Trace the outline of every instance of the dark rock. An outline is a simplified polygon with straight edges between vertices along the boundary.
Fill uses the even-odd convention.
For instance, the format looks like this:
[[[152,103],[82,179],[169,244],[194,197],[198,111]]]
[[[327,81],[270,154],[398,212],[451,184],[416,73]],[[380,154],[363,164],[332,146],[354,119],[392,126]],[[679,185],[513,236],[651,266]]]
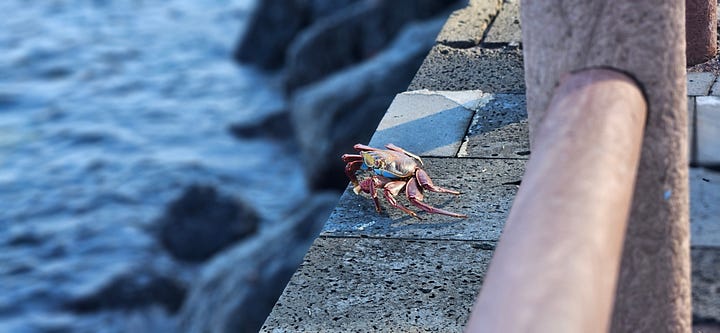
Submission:
[[[343,153],[347,153],[355,143],[367,143],[396,93],[404,91],[433,44],[435,36],[442,26],[444,19],[437,19],[426,23],[411,25],[397,38],[390,47],[362,64],[357,65],[317,83],[300,89],[293,97],[292,106],[292,120],[298,138],[306,158],[304,162],[311,184],[317,188],[327,188],[342,189],[348,184],[343,172],[344,166],[340,158]]]
[[[70,300],[66,305],[69,310],[81,313],[112,309],[128,309],[152,305],[161,305],[169,312],[176,312],[181,306],[186,294],[186,288],[182,283],[171,278],[147,272],[133,272],[124,273],[99,286],[88,293]]]
[[[190,291],[189,297],[178,315],[182,332],[257,332],[293,274],[301,262],[308,248],[317,235],[337,201],[338,193],[328,193],[318,195],[301,204],[296,213],[264,230],[256,237],[220,254],[205,267],[199,280]]]
[[[289,112],[279,112],[268,116],[255,122],[249,123],[237,123],[229,125],[229,131],[236,137],[240,139],[255,139],[259,138],[263,139],[282,140],[290,139],[294,137],[294,130],[291,123]]]
[[[376,55],[390,42],[405,25],[412,21],[426,19],[457,3],[457,0],[430,1],[363,1],[338,11],[332,15],[318,21],[300,33],[288,48],[286,89],[290,91],[318,80],[331,73]]]
[[[313,21],[315,21],[333,14],[355,3],[363,1],[367,2],[370,1],[376,1],[374,0],[310,0],[310,14]]]
[[[359,1],[372,2],[376,0],[263,0],[258,2],[257,6],[252,15],[245,30],[240,38],[234,54],[235,59],[241,62],[254,64],[266,69],[279,69],[284,64],[286,48],[301,30],[319,19],[333,14],[339,10]]]
[[[381,25],[381,8],[377,2],[361,2],[345,9],[340,12],[317,23],[300,33],[287,50],[286,91],[292,91],[296,88],[317,80],[337,70],[359,62],[374,53],[379,52],[389,37],[389,32],[374,35],[369,41],[362,31],[371,27],[376,28]]]
[[[234,55],[235,59],[241,62],[255,64],[266,69],[273,69],[281,67],[284,62],[286,47],[300,30],[308,24],[310,19],[307,0],[263,0],[258,2],[257,7],[252,15],[235,51]]]
[[[188,261],[203,261],[229,245],[255,232],[259,220],[255,212],[247,205],[235,199],[219,195],[213,187],[194,185],[184,191],[181,197],[170,204],[165,213],[158,221],[160,242],[175,258]]]

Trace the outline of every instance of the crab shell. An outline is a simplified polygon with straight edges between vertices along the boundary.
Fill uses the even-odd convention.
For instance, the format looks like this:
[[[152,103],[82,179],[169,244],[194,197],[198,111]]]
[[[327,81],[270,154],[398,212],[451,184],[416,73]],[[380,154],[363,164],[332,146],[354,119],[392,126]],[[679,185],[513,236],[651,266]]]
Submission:
[[[365,169],[369,168],[376,174],[391,179],[399,179],[412,177],[415,173],[416,169],[420,168],[420,163],[414,158],[399,152],[384,150],[380,150],[376,151],[364,151],[360,152],[364,163],[363,168]]]

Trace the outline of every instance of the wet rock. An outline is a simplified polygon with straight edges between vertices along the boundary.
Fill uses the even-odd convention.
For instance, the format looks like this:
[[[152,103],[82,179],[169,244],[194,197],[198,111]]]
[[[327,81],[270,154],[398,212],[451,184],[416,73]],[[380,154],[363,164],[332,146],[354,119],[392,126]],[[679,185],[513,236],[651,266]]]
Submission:
[[[288,48],[287,61],[286,91],[292,91],[299,87],[319,79],[337,70],[358,62],[381,50],[389,36],[390,32],[365,36],[372,30],[377,30],[382,22],[380,6],[378,2],[360,2],[341,11],[311,26],[301,33],[297,37]]]
[[[316,196],[301,204],[294,214],[266,229],[254,238],[222,253],[205,266],[199,281],[195,283],[179,315],[179,321],[183,332],[257,332],[293,274],[301,262],[309,246],[316,237],[338,199],[338,193],[324,193]]]
[[[135,271],[128,271],[114,278],[83,295],[77,297],[69,301],[65,306],[69,310],[82,313],[113,309],[129,309],[151,305],[161,305],[169,312],[176,312],[181,306],[186,293],[186,288],[181,282],[169,277],[159,275],[151,272]]]
[[[264,0],[259,1],[246,29],[241,37],[234,54],[235,59],[241,62],[254,64],[266,69],[275,69],[280,67],[284,64],[285,49],[299,31],[308,24],[309,19],[307,1],[303,0]]]
[[[277,69],[284,64],[286,48],[301,30],[317,20],[330,15],[351,4],[362,0],[261,0],[258,4],[251,17],[247,27],[240,39],[234,53],[235,59],[241,62],[254,64],[266,69]],[[363,0],[368,2],[372,0]]]
[[[363,1],[338,11],[331,15],[320,20],[301,32],[288,48],[286,89],[291,91],[299,87],[316,81],[336,71],[376,55],[391,42],[400,30],[411,21],[422,20],[437,14],[456,3],[456,0],[424,1],[405,0],[403,1]]]
[[[254,233],[257,228],[259,218],[250,207],[238,200],[221,195],[211,186],[192,185],[180,197],[170,204],[165,213],[157,223],[159,230],[159,237],[162,244],[175,258],[188,261],[204,261],[219,251],[237,241]]]
[[[292,100],[292,120],[298,140],[306,157],[305,163],[311,185],[317,188],[329,188],[340,189],[345,187],[348,181],[343,173],[344,165],[340,159],[341,154],[351,152],[354,143],[367,143],[396,93],[406,89],[425,56],[432,46],[436,35],[444,23],[444,19],[436,19],[431,21],[412,25],[404,30],[390,47],[371,59],[297,91]]]
[[[244,122],[231,124],[228,129],[237,139],[260,139],[283,140],[294,138],[294,130],[290,121],[290,115],[287,111],[272,114],[266,117],[251,123]]]

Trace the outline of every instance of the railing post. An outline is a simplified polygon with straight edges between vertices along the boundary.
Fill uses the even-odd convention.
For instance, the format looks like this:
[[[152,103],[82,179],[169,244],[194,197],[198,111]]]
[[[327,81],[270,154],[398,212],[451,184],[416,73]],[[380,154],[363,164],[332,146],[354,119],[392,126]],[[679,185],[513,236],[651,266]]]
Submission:
[[[716,10],[717,4],[717,0],[686,0],[686,17],[687,61],[688,65],[695,65],[707,61],[716,55],[717,51],[717,14]]]
[[[634,197],[625,242],[614,311],[612,330],[618,332],[689,332],[691,328],[691,302],[690,298],[687,133],[687,115],[685,61],[685,14],[684,1],[618,0],[594,1],[572,0],[537,0],[523,2],[521,7],[528,108],[532,135],[541,123],[550,100],[550,92],[563,74],[583,68],[605,66],[621,70],[633,76],[644,89],[648,104],[648,115]]]
[[[588,68],[610,68],[627,73],[637,81],[645,93],[648,111],[631,211],[624,243],[611,328],[614,332],[691,332],[691,300],[690,296],[687,135],[685,3],[681,1],[621,0],[592,1],[574,0],[528,0],[521,3],[525,75],[533,157],[541,148],[543,122],[550,119],[549,109],[553,90],[564,75]],[[566,156],[569,162],[574,156]]]
[[[544,121],[538,130],[534,149],[505,227],[468,326],[468,332],[606,332],[609,326],[622,248],[631,202],[646,116],[646,104],[641,91],[631,78],[613,70],[596,69],[583,71],[564,77],[555,91]]]

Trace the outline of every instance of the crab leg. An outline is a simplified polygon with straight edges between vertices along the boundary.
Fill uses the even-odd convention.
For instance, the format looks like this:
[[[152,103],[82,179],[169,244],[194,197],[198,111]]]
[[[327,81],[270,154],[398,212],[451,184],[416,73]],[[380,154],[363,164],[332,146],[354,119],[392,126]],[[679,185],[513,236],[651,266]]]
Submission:
[[[395,196],[405,187],[406,183],[405,181],[390,181],[383,186],[383,195],[390,205],[401,210],[407,214],[418,219],[421,219],[416,213],[401,205],[396,201]]]
[[[408,182],[406,188],[406,195],[409,201],[416,206],[425,211],[429,213],[441,214],[453,217],[463,218],[467,218],[467,215],[455,213],[434,207],[427,204],[422,201],[424,197],[421,190],[418,186],[417,182],[415,178],[411,178]]]
[[[360,152],[365,151],[380,151],[381,149],[376,148],[369,146],[361,144],[356,144],[352,147],[356,150]]]
[[[365,192],[370,194],[374,202],[376,210],[379,214],[382,210],[379,201],[376,189],[377,184],[373,176],[365,179],[361,181],[359,187]]]
[[[342,160],[347,163],[348,162],[356,161],[358,160],[362,160],[362,156],[357,154],[343,154],[341,157]]]
[[[446,189],[441,187],[435,186],[427,173],[423,170],[418,168],[415,173],[418,183],[425,189],[433,192],[442,193],[448,193],[458,195],[462,193],[452,190]]]

